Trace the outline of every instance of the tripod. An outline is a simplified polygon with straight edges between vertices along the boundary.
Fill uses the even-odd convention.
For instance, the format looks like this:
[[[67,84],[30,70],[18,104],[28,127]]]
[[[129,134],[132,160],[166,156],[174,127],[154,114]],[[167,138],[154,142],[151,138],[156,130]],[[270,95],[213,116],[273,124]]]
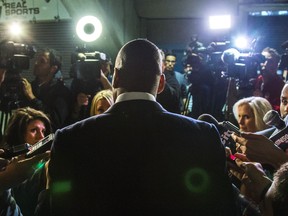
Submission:
[[[188,89],[185,102],[184,104],[184,108],[181,114],[187,116],[189,116],[192,111],[193,99],[193,97],[191,93],[191,88],[192,84],[190,84],[187,89]]]

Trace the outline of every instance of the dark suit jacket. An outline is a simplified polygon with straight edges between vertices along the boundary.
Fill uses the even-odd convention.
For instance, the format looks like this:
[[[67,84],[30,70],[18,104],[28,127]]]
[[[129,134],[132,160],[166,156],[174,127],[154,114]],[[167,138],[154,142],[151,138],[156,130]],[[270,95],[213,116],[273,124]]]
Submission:
[[[157,102],[141,100],[117,102],[104,114],[87,119],[57,131],[52,150],[51,159],[49,170],[53,183],[51,189],[52,211],[53,215],[110,215],[206,215],[233,215],[234,203],[232,192],[232,187],[226,172],[226,163],[224,149],[215,126],[186,117],[170,113],[164,110]]]

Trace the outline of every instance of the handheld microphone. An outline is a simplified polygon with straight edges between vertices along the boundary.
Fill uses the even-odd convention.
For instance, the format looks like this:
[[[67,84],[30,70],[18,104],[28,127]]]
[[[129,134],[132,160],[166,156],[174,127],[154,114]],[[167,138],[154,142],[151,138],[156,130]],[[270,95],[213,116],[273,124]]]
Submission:
[[[215,125],[219,132],[221,140],[223,144],[231,149],[232,153],[232,154],[236,153],[236,144],[234,140],[233,140],[231,136],[233,132],[234,132],[239,135],[240,133],[238,127],[237,127],[230,122],[228,121],[218,122],[212,115],[208,114],[203,114],[198,117],[198,120],[201,120]]]
[[[268,138],[271,140],[279,147],[284,151],[288,148],[288,128],[285,123],[285,122],[280,116],[277,111],[273,110],[272,110],[268,112],[267,112],[263,118],[263,120],[267,125],[274,126],[277,128],[276,131]]]
[[[274,110],[272,110],[268,111],[264,116],[263,119],[264,123],[270,126],[273,126],[280,130],[284,129],[286,126],[286,125],[283,119],[282,120],[278,112]]]

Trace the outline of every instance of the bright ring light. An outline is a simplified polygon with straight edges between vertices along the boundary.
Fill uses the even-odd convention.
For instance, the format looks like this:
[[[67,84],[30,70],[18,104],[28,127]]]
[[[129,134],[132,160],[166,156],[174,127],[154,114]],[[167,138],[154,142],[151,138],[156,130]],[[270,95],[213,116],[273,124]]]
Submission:
[[[82,17],[78,22],[76,28],[76,32],[79,38],[84,41],[87,42],[91,42],[96,40],[97,39],[98,39],[102,32],[102,26],[101,22],[95,17],[93,16],[84,16],[86,17]]]

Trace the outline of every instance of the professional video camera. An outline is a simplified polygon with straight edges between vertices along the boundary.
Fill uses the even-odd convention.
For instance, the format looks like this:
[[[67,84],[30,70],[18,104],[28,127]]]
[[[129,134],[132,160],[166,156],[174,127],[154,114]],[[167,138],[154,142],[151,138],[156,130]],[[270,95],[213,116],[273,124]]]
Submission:
[[[209,65],[213,71],[223,71],[225,76],[235,78],[241,80],[246,80],[252,78],[256,78],[260,64],[265,61],[265,57],[260,53],[246,52],[243,53],[232,47],[230,41],[225,41],[221,42],[213,42],[206,48],[209,52],[210,58]]]
[[[8,72],[12,72],[15,70],[14,69],[19,71],[19,69],[22,70],[29,69],[29,66],[30,60],[34,55],[36,53],[36,49],[32,46],[26,45],[27,44],[16,43],[12,41],[9,41],[5,40],[0,43],[0,68],[4,68],[8,70]]]
[[[106,59],[106,55],[107,54],[96,51],[94,52],[87,52],[85,53],[81,52],[73,53],[71,57],[71,61],[72,65],[71,70],[71,77],[74,78],[85,80],[85,81],[98,79],[100,78],[101,70],[101,61],[105,61]]]
[[[260,68],[261,63],[265,63],[265,58],[262,54],[258,53],[240,53],[237,49],[233,48],[226,49],[228,50],[223,51],[221,58],[223,62],[227,65],[227,69],[226,74],[229,77],[237,78],[241,80],[248,80],[252,78],[256,78],[258,75],[258,71]]]
[[[212,42],[207,46],[207,51],[208,55],[207,64],[211,70],[216,76],[221,77],[222,75],[222,71],[224,71],[226,70],[226,66],[222,60],[221,58],[223,51],[229,48],[230,46],[230,41],[219,41],[215,42],[216,41]]]
[[[24,70],[29,70],[30,60],[35,55],[36,51],[35,47],[26,44],[16,43],[12,41],[3,40],[0,44],[0,68],[6,69],[5,79],[1,86],[0,93],[0,108],[2,111],[9,112],[14,109],[21,107],[22,100],[24,97],[23,93],[22,78],[20,74]]]
[[[92,95],[101,89],[100,77],[101,75],[101,67],[104,61],[109,61],[109,57],[104,53],[98,51],[90,52],[86,52],[82,49],[76,49],[76,52],[71,54],[71,62],[72,64],[71,68],[70,75],[73,80],[71,86],[72,90],[77,93],[81,92],[87,94]]]

